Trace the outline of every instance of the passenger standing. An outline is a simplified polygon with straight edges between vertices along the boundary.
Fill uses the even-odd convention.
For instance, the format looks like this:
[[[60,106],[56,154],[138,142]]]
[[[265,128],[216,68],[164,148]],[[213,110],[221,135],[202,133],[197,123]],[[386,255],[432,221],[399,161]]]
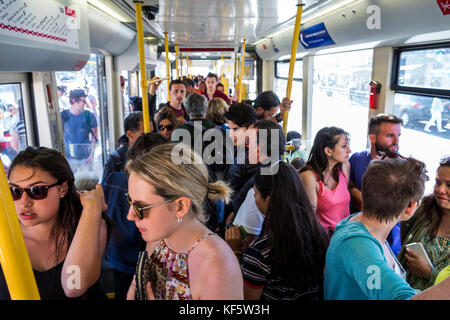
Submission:
[[[205,94],[207,89],[206,84],[204,80],[199,80],[199,83],[198,88],[201,94]]]
[[[218,90],[217,89],[216,87],[218,83],[218,78],[216,74],[212,73],[208,73],[205,83],[206,85],[206,90],[203,94],[207,99],[208,101],[214,98],[222,98],[229,106],[232,102],[225,93],[222,92]]]
[[[119,172],[123,171],[125,165],[126,159],[126,154],[138,138],[144,133],[143,122],[143,113],[139,111],[128,114],[124,121],[124,127],[125,133],[128,139],[128,145],[123,144],[118,148],[112,152],[107,161],[104,168],[102,179],[103,182],[111,172]]]
[[[423,163],[415,159],[402,159],[374,160],[368,167],[364,175],[362,188],[363,208],[362,212],[353,215],[345,219],[338,224],[327,251],[325,271],[324,290],[324,299],[329,300],[398,300],[421,299],[447,299],[450,295],[450,277],[444,280],[438,284],[424,291],[417,293],[404,279],[405,272],[390,248],[387,237],[391,229],[399,222],[408,220],[412,217],[423,194],[426,177]]]
[[[402,119],[392,115],[386,114],[380,114],[370,119],[368,130],[370,145],[370,150],[353,153],[349,160],[351,165],[350,178],[351,212],[359,212],[362,207],[362,202],[361,191],[363,175],[371,161],[376,159],[380,159],[383,153],[388,152],[395,155],[399,149],[399,143],[401,132],[401,127],[403,123]],[[388,238],[388,241],[393,251],[397,255],[401,249],[400,228],[400,224],[397,224],[392,230]]]
[[[436,121],[436,125],[437,131],[441,133],[447,131],[444,129],[442,129],[442,116],[441,114],[444,110],[443,101],[439,98],[435,97],[432,102],[432,104],[430,110],[431,116],[424,128],[424,131],[431,132],[430,128]]]
[[[282,122],[285,112],[290,110],[293,101],[286,97],[282,100],[281,104],[278,96],[274,92],[270,91],[266,91],[259,94],[256,98],[253,105],[258,115],[258,120],[264,119],[273,121],[276,123]]]
[[[232,159],[232,150],[226,147],[232,143],[227,143],[228,138],[225,131],[222,127],[217,126],[212,122],[205,118],[206,112],[207,102],[206,98],[202,95],[195,93],[185,99],[186,109],[191,120],[175,130],[172,135],[172,142],[176,143],[182,142],[201,155],[208,169],[209,181],[215,181],[224,179],[228,172],[228,167],[227,159]],[[219,201],[215,203],[206,199],[205,206],[205,212],[208,216],[207,227],[215,231],[219,224],[223,222],[224,210],[225,203]]]
[[[127,220],[127,214],[129,210],[129,205],[126,196],[128,189],[128,178],[125,172],[111,172],[102,184],[104,191],[105,200],[108,206],[107,214],[114,223],[114,227],[111,231],[105,253],[106,260],[111,266],[113,270],[113,277],[115,297],[116,300],[125,300],[129,288],[135,271],[139,251],[145,250],[145,243],[133,222]],[[135,143],[132,144],[127,154],[127,160],[132,160],[145,153],[150,151],[155,146],[167,142],[163,137],[155,133],[145,133],[136,139]]]
[[[325,127],[317,132],[308,160],[305,165],[301,170],[301,178],[311,202],[317,218],[322,225],[326,228],[331,236],[338,222],[345,218],[349,215],[350,195],[348,189],[350,166],[348,159],[350,152],[348,133],[341,129],[336,127]]]
[[[263,226],[264,217],[258,208],[255,201],[255,190],[252,188],[255,183],[255,175],[261,168],[271,164],[279,162],[285,149],[286,143],[285,136],[280,126],[269,120],[259,120],[250,130],[252,133],[249,140],[249,162],[254,165],[256,169],[252,175],[247,175],[245,184],[233,194],[232,201],[232,206],[236,216],[232,224],[236,226],[240,226],[248,234],[242,244],[242,251],[246,248],[252,240],[259,236],[262,230]]]
[[[78,166],[84,165],[92,162],[95,154],[95,147],[97,143],[98,129],[97,120],[95,115],[93,112],[84,109],[87,95],[83,89],[76,89],[71,91],[69,96],[70,108],[61,112],[61,117],[63,128],[66,155],[71,165]]]
[[[186,97],[194,93],[196,93],[201,94],[200,90],[199,90],[195,88],[195,84],[193,80],[188,78],[187,78],[182,81],[184,81],[186,85],[186,89],[187,93],[186,92]]]
[[[294,168],[287,163],[279,162],[277,171],[270,174],[265,174],[259,169],[255,175],[254,198],[257,207],[265,217],[262,232],[255,241],[251,243],[242,256],[242,269],[244,281],[244,299],[249,300],[318,300],[322,285],[325,262],[325,256],[328,244],[328,236],[325,230],[316,219],[308,197],[303,187],[298,174]],[[227,238],[237,239],[236,244],[233,249],[239,256],[240,252],[240,228],[236,226],[226,230]]]
[[[166,103],[171,109],[174,113],[176,117],[179,124],[181,124],[189,120],[188,114],[185,110],[183,103],[187,93],[185,81],[184,83],[182,80],[172,80],[169,85],[169,89],[170,101]],[[159,86],[159,83],[154,83],[151,87],[149,93],[149,103],[152,107],[152,109],[156,109],[156,92]]]
[[[401,264],[404,266],[407,273],[406,280],[414,289],[424,290],[433,285],[440,271],[450,264],[450,155],[442,159],[437,170],[436,177],[436,181],[433,194],[424,198],[419,208],[411,219],[401,224],[401,230],[403,247],[398,257]],[[432,264],[432,267],[423,259],[410,249],[405,249],[405,245],[416,242],[421,242]]]
[[[127,218],[135,223],[147,244],[146,252],[149,256],[143,260],[143,272],[149,274],[149,282],[137,283],[138,287],[146,289],[147,298],[172,300],[177,299],[216,299],[235,300],[243,298],[243,281],[238,261],[229,246],[219,237],[206,228],[202,222],[203,218],[202,206],[204,198],[229,200],[230,189],[221,181],[209,183],[207,170],[200,157],[189,148],[182,144],[164,144],[141,156],[127,163],[126,169],[129,173],[129,199],[131,207]],[[134,280],[127,295],[127,299],[134,299],[136,294],[136,283]]]
[[[155,116],[155,121],[157,125],[157,129],[159,134],[163,136],[167,141],[171,141],[172,134],[175,129],[178,125],[175,115],[170,107],[166,106],[164,107],[159,109]]]
[[[8,177],[9,184],[23,235],[37,284],[41,299],[46,300],[56,300],[85,296],[90,287],[88,298],[98,287],[98,281],[101,269],[101,260],[105,248],[107,236],[107,228],[106,223],[102,216],[102,211],[106,209],[102,189],[100,185],[94,190],[78,194],[75,187],[73,174],[67,161],[60,152],[43,147],[28,147],[16,156],[11,166]],[[10,298],[2,272],[0,272],[0,300]],[[72,286],[73,266],[77,266],[79,278],[78,286]]]
[[[219,98],[214,98],[210,100],[209,101],[207,106],[206,115],[206,119],[207,119],[226,130],[228,129],[228,127],[226,123],[227,121],[225,117],[225,113],[228,111],[229,107],[223,99]]]

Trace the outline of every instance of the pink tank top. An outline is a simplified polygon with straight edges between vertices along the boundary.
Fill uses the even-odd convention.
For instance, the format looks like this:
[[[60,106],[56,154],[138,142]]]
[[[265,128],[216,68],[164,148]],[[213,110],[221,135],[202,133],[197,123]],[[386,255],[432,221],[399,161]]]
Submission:
[[[328,230],[334,230],[336,226],[340,221],[349,216],[350,212],[349,208],[350,200],[350,195],[347,184],[347,177],[342,171],[339,175],[339,181],[336,187],[333,190],[327,189],[323,182],[319,180],[317,174],[313,171],[316,177],[316,179],[319,185],[319,190],[317,193],[317,203],[316,216],[319,222]]]

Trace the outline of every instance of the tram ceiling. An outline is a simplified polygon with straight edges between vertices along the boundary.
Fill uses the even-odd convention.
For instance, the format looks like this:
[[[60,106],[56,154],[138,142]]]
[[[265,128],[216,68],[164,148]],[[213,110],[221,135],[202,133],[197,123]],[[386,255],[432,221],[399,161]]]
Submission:
[[[275,29],[295,20],[296,6],[299,0],[174,0],[143,0],[144,20],[144,32],[164,40],[164,33],[168,32],[170,45],[178,44],[180,46],[197,47],[225,47],[238,49],[244,37],[249,42],[254,41]],[[129,14],[134,14],[135,6],[133,0],[112,0],[112,2]],[[328,0],[304,0],[305,9]],[[145,14],[150,6],[158,7],[158,13],[148,19],[153,14]]]

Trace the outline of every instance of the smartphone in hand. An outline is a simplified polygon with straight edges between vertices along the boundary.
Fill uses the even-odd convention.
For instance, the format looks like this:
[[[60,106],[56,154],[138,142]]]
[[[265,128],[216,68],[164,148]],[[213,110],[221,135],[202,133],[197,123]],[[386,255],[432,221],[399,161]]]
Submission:
[[[422,243],[420,242],[415,242],[413,243],[408,244],[404,247],[411,250],[420,256],[433,268],[435,268],[434,267],[425,250]]]

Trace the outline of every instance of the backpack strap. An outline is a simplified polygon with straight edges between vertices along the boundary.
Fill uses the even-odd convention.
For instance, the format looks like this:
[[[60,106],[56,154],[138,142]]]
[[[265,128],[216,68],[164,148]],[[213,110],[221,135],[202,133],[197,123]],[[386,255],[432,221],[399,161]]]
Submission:
[[[90,111],[86,110],[84,110],[84,112],[86,120],[87,123],[91,134],[94,138],[97,143],[98,141],[98,140],[94,133],[93,133],[91,125],[92,117],[91,119]]]
[[[69,119],[68,110],[63,110],[61,113],[62,126],[64,127],[65,121],[66,123]]]

